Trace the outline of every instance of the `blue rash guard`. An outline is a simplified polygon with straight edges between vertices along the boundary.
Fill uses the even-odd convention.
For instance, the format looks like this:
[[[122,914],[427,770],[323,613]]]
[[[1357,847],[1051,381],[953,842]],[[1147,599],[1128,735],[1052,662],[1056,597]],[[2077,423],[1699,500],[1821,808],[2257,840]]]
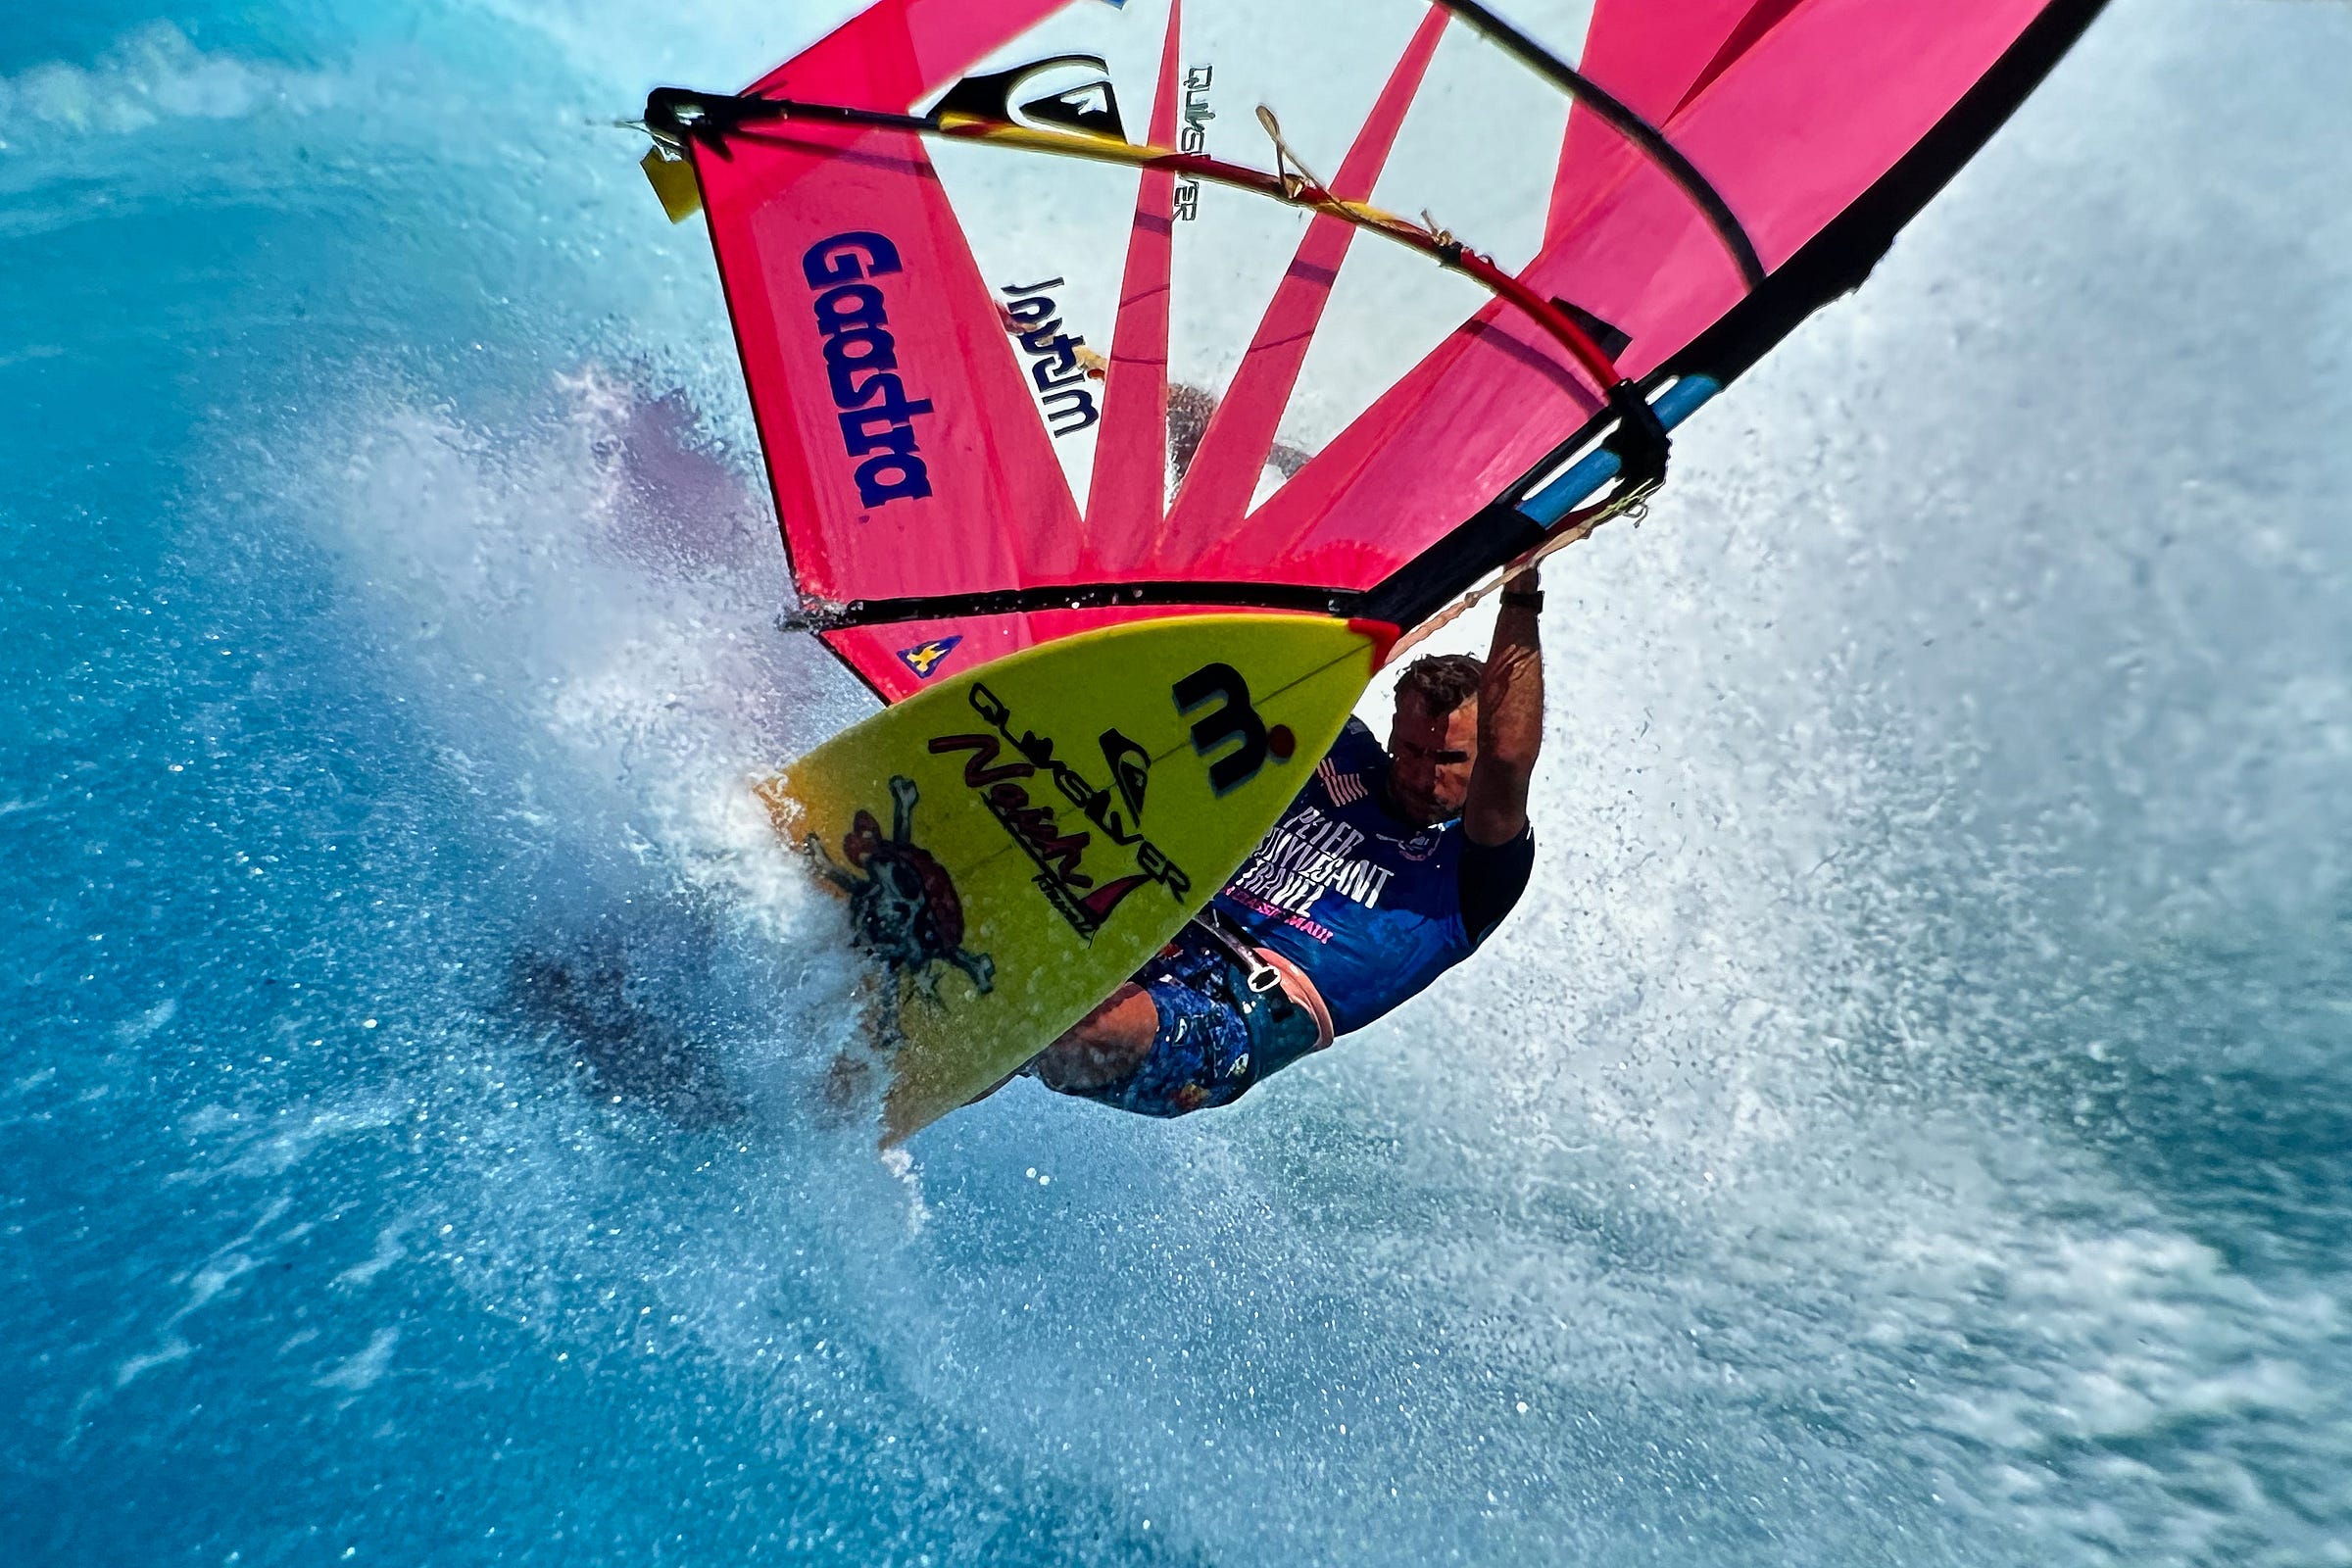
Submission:
[[[1502,919],[1525,888],[1533,862],[1532,829],[1502,847],[1482,847],[1467,840],[1458,817],[1424,829],[1395,819],[1386,804],[1389,756],[1362,721],[1353,718],[1277,826],[1213,901],[1214,906],[1254,944],[1272,950],[1305,972],[1323,998],[1337,1035],[1360,1030],[1427,988],[1441,973],[1466,958]]]

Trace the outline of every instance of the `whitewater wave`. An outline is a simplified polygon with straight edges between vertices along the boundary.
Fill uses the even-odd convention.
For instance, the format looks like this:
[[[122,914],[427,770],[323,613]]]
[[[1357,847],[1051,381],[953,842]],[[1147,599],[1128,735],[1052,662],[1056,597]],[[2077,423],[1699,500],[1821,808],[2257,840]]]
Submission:
[[[202,51],[171,22],[155,22],[123,34],[87,66],[53,61],[0,78],[0,154],[33,156],[56,143],[92,136],[127,137],[172,120],[235,121],[268,112],[307,115],[324,111],[336,102],[340,79],[336,74],[245,60],[229,53]]]

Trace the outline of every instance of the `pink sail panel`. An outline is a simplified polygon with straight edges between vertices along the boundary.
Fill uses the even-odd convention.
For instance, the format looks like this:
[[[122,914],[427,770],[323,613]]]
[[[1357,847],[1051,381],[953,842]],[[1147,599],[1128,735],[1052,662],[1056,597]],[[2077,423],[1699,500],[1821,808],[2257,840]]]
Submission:
[[[1250,499],[1335,282],[1357,231],[1352,224],[1322,215],[1312,221],[1256,330],[1233,383],[1214,412],[1167,522],[1132,564],[1157,560],[1210,560]],[[1380,175],[1448,20],[1448,13],[1434,5],[1413,34],[1332,182],[1333,192],[1344,200],[1366,201]]]
[[[1155,536],[1165,501],[1174,182],[1172,172],[1142,172],[1129,236],[1105,385],[1102,433],[1097,444],[1086,510],[1087,570],[1099,576],[1107,566],[1132,567],[1141,542]],[[1170,146],[1176,135],[1182,6],[1172,0],[1163,40],[1149,137],[1153,145]]]
[[[1015,580],[1051,562],[1076,565],[1077,518],[1004,331],[920,138],[905,132],[843,129],[791,122],[751,126],[729,138],[724,158],[695,143],[698,177],[796,580],[804,596],[820,600],[969,592]],[[971,7],[943,0],[884,0],[760,83],[756,90],[893,110],[945,82],[1055,6],[1036,0]],[[907,666],[891,657],[849,661],[877,690],[896,685]]]
[[[1786,12],[1795,0],[1690,0],[1666,12],[1642,0],[1597,0],[1578,70],[1654,126],[1663,125],[1680,106],[1690,87],[1738,35],[1756,32],[1760,20]],[[1634,164],[1647,159],[1628,138],[1593,115],[1572,115],[1563,142],[1546,233],[1555,238],[1584,216],[1586,203],[1617,182]]]
[[[1661,127],[1726,198],[1770,269],[1785,261],[1890,168],[1979,77],[2042,8],[2039,0],[1988,0],[1967,7],[1922,7],[1878,0],[1807,0],[1762,35]],[[1532,334],[1508,313],[1492,306],[1389,393],[1191,571],[1203,576],[1288,567],[1352,587],[1377,581],[1449,527],[1577,426],[1592,400],[1525,346]],[[1646,158],[1603,162],[1615,182],[1578,196],[1583,215],[1520,273],[1541,292],[1568,298],[1630,334],[1619,368],[1640,376],[1682,348],[1743,297],[1741,278],[1719,237],[1682,188]],[[1633,9],[1610,14],[1637,25]]]
[[[1910,7],[1878,0],[1803,0],[1707,82],[1661,127],[1728,200],[1769,268],[1778,268],[1891,168],[1990,67],[2044,8],[2043,0],[1975,0],[1968,6]],[[1642,160],[1591,201],[1586,219],[1552,244],[1521,274],[1538,288],[1566,293],[1633,336],[1619,363],[1631,375],[1646,372],[1708,326],[1741,297],[1739,276],[1719,240],[1673,182]],[[1626,240],[1641,236],[1642,255],[1628,255]]]
[[[1210,577],[1256,576],[1367,588],[1388,576],[1515,480],[1602,406],[1600,397],[1565,364],[1562,353],[1541,328],[1499,304],[1490,306],[1381,398],[1243,522],[1238,518],[1219,534],[1193,574]]]
[[[752,128],[729,138],[730,157],[698,160],[715,250],[803,591],[826,599],[972,591],[1075,561],[1076,516],[1015,358],[965,242],[913,134],[793,125]]]
[[[940,619],[850,628],[821,634],[828,649],[852,666],[886,703],[896,703],[940,678],[963,673],[993,659],[1061,637],[1139,620],[1193,614],[1233,612],[1230,605],[1176,606],[1047,611],[1022,613],[949,616]]]
[[[1433,271],[1429,289],[1348,295],[1353,228],[1225,189],[1201,198],[1171,172],[1084,170],[1060,178],[998,178],[992,162],[1037,155],[983,147],[934,155],[913,133],[791,121],[748,123],[692,146],[798,586],[811,602],[932,598],[931,619],[828,632],[825,641],[886,699],[1045,638],[1185,608],[985,612],[987,594],[1106,583],[1200,581],[1366,591],[1388,580],[1513,482],[1602,408],[1600,392],[1535,320],[1496,303],[1469,316]],[[1738,266],[1690,194],[1649,156],[1584,108],[1534,146],[1525,110],[1528,68],[1415,0],[1140,0],[1065,7],[1054,0],[882,0],[758,84],[760,92],[894,114],[914,111],[968,74],[999,84],[1009,116],[1041,124],[1113,122],[1155,146],[1205,133],[1214,156],[1260,168],[1272,161],[1250,111],[1279,100],[1288,136],[1336,166],[1335,189],[1405,212],[1472,208],[1527,217],[1517,276],[1627,334],[1618,368],[1636,377],[1666,363],[1749,296]],[[1595,0],[1581,69],[1663,132],[1728,204],[1769,270],[1781,267],[1910,152],[2055,0]]]
[[[1069,4],[1072,0],[876,0],[870,6],[745,90],[748,96],[783,97],[896,112],[943,88],[988,54]]]

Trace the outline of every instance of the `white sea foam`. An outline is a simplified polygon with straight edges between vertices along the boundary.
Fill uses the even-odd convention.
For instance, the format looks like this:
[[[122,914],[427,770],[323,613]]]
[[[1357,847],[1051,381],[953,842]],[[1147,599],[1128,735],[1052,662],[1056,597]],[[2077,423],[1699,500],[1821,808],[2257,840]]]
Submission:
[[[806,0],[787,6],[733,0],[699,7],[690,15],[653,10],[626,0],[587,0],[587,4],[545,0],[465,0],[472,8],[550,42],[579,75],[625,93],[662,82],[719,90],[736,89],[860,8],[854,0]]]
[[[178,1011],[177,999],[166,999],[132,1018],[126,1019],[116,1025],[114,1034],[118,1043],[124,1046],[135,1045],[146,1040],[171,1023]]]
[[[404,1219],[379,1230],[373,1251],[368,1257],[342,1270],[329,1283],[338,1289],[353,1289],[370,1285],[381,1273],[410,1256],[405,1238],[416,1222],[411,1219]]]
[[[399,397],[365,399],[337,467],[304,482],[319,501],[318,520],[377,626],[390,672],[441,715],[450,762],[486,787],[519,790],[513,807],[557,829],[606,811],[649,853],[678,856],[688,878],[743,891],[798,888],[746,783],[811,744],[860,708],[848,683],[771,628],[787,593],[760,496],[692,446],[691,411],[648,401],[610,373],[591,367],[550,388],[550,416],[527,443],[511,445]]]
[[[316,1387],[353,1394],[364,1392],[379,1381],[390,1366],[392,1354],[401,1337],[397,1327],[382,1327],[374,1331],[366,1347],[318,1375],[313,1382]]]
[[[157,21],[123,35],[87,66],[53,61],[0,78],[0,154],[31,152],[58,134],[126,136],[173,119],[237,120],[272,109],[301,115],[324,109],[334,100],[335,82],[331,74],[201,51],[172,23]]]

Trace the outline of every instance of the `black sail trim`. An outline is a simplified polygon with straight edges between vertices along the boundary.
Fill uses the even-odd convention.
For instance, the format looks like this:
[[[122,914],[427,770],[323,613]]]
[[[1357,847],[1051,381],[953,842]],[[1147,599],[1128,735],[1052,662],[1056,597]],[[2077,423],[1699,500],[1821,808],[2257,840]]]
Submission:
[[[866,626],[977,616],[1109,608],[1194,606],[1309,612],[1348,619],[1360,613],[1366,597],[1363,592],[1309,585],[1223,580],[1146,580],[1121,583],[1097,583],[1012,588],[983,592],[854,600],[835,604],[813,603],[781,618],[790,627],[827,632]]]

